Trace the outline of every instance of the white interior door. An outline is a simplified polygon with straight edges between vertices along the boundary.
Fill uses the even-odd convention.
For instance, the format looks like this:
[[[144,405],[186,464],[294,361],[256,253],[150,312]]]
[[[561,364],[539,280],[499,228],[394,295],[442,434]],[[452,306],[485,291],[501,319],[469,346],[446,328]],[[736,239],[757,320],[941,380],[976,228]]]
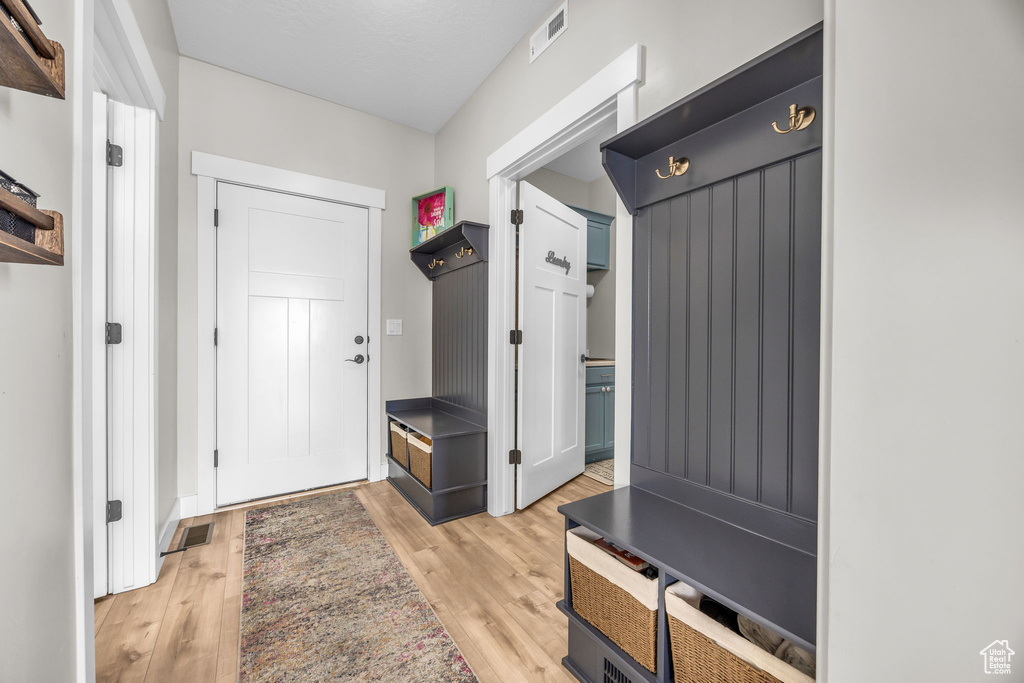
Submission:
[[[155,477],[155,321],[156,121],[155,112],[110,101],[107,112],[109,140],[123,150],[122,166],[107,166],[107,321],[120,325],[121,341],[107,345],[108,395],[107,466],[107,500],[120,502],[122,518],[106,525],[110,552],[109,589],[112,594],[147,585],[156,581],[157,539]]]
[[[523,218],[519,236],[519,325],[524,337],[519,353],[518,438],[522,459],[518,467],[517,507],[524,508],[584,471],[585,389],[585,366],[581,359],[586,348],[586,273],[587,223],[584,217],[526,182],[519,182],[519,195]]]
[[[217,503],[222,505],[367,478],[367,311],[368,209],[218,182],[217,275],[217,446],[218,450]]]

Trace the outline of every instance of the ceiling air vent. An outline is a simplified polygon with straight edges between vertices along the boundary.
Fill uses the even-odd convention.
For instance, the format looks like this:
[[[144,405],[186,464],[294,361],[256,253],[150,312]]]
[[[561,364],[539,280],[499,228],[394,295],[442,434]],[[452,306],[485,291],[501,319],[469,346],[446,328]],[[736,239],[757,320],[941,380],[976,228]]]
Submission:
[[[530,43],[530,55],[529,60],[531,64],[557,37],[564,33],[568,26],[568,0],[531,36]]]

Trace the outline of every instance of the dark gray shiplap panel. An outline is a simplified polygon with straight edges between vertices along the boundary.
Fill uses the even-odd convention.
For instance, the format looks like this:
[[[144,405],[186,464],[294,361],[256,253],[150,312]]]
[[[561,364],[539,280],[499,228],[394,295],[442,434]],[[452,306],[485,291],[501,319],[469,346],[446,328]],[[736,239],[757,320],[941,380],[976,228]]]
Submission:
[[[733,390],[732,373],[735,338],[733,334],[734,273],[735,181],[731,180],[712,187],[712,223],[714,227],[711,237],[710,364],[709,467],[708,484],[719,491],[731,491],[732,484],[733,414]]]
[[[794,234],[795,242],[793,353],[794,362],[793,377],[792,491],[791,510],[795,514],[808,519],[816,519],[817,512],[820,321],[821,185],[820,180],[821,156],[820,152],[795,160]]]
[[[656,293],[664,303],[658,314],[668,319],[669,331],[666,350],[669,361],[668,390],[667,403],[674,414],[685,416],[687,407],[688,339],[686,308],[689,269],[688,265],[690,197],[685,195],[668,202],[670,207],[670,230],[668,247],[665,251],[672,265],[670,286]],[[667,465],[663,470],[680,477],[686,476],[686,460],[681,455],[685,453],[686,433],[685,419],[670,419],[667,426],[669,449],[676,457],[670,457],[667,450],[663,455]]]
[[[651,238],[650,233],[652,206],[640,211],[634,222],[633,239],[633,268],[634,276],[633,299],[633,323],[634,329],[633,358],[633,395],[650,397],[650,348],[651,338],[648,334],[651,308],[649,278]],[[634,400],[632,407],[631,449],[633,462],[644,467],[651,467],[650,456],[650,413],[647,400],[640,405]]]
[[[755,172],[737,179],[735,326],[735,371],[733,388],[735,417],[733,494],[756,503],[758,495],[758,466],[760,450],[759,429],[760,327],[760,229],[761,181],[760,172]]]
[[[790,366],[791,234],[791,163],[787,162],[764,169],[763,184],[761,323],[761,426],[760,501],[776,509],[787,509],[788,499],[790,396]]]
[[[487,262],[479,263],[441,275],[433,282],[433,335],[432,339],[433,383],[433,396],[462,407],[482,412],[487,411],[487,349],[486,340],[487,318]]]
[[[817,504],[817,401],[820,264],[820,153],[815,151],[642,209],[636,225],[634,328],[638,368],[634,409],[634,463],[656,471],[813,521]]]
[[[670,201],[653,206],[651,229],[652,250],[650,256],[650,287],[651,291],[650,332],[650,395],[662,398],[650,404],[650,440],[651,466],[663,471],[667,468],[669,407],[667,397],[668,389],[669,359],[675,355],[665,352],[670,348],[669,329],[669,318],[667,314],[666,297],[670,290],[670,251],[668,247],[673,230],[672,219],[675,213],[674,206],[670,207]]]
[[[688,318],[688,376],[686,422],[687,430],[686,446],[687,480],[703,484],[707,483],[708,459],[709,333],[710,265],[710,188],[692,192],[690,196],[689,282],[688,293],[680,308]]]

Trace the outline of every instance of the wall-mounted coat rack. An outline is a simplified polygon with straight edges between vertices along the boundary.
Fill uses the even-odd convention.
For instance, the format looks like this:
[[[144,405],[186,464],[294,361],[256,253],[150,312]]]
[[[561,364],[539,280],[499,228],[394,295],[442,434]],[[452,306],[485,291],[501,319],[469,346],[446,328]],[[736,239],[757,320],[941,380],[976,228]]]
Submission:
[[[23,0],[0,0],[0,72],[0,85],[60,99],[65,99],[65,58],[63,46],[47,38],[40,28],[41,21]]]
[[[488,226],[463,220],[447,230],[411,249],[410,254],[412,260],[428,279],[435,280],[441,275],[487,260]]]

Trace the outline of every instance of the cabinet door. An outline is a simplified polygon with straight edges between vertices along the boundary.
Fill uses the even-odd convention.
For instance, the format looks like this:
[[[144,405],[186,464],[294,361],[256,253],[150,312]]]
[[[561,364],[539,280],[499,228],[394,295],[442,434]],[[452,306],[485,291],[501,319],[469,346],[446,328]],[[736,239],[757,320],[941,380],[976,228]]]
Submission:
[[[601,222],[593,220],[588,220],[587,239],[587,264],[588,270],[608,270],[610,262],[610,226]]]
[[[604,393],[603,417],[604,427],[604,449],[612,449],[614,445],[615,411],[615,389],[614,385],[608,385]]]
[[[605,415],[606,415],[605,398],[608,394],[604,390],[605,386],[588,386],[586,390],[585,419],[585,452],[589,453],[605,449],[606,436]]]

